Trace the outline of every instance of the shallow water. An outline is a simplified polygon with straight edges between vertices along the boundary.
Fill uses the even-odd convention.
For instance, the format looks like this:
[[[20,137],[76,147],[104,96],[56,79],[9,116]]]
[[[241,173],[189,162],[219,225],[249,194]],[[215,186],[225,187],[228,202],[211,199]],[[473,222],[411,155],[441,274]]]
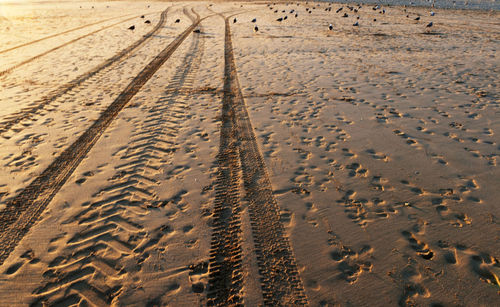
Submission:
[[[500,10],[500,0],[413,0],[409,1],[395,0],[366,0],[362,1],[358,1],[364,3],[388,5],[397,5],[420,6],[425,6],[432,7],[433,5],[437,8],[458,9],[468,9],[491,10]],[[341,3],[345,3],[346,1],[337,1],[329,1],[327,2]],[[348,1],[346,2],[351,2],[358,3],[357,1]]]

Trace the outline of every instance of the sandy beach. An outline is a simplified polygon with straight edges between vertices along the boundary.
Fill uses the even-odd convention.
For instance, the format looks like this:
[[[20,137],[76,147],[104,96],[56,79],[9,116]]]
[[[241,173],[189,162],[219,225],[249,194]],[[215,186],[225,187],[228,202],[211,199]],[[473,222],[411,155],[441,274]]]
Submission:
[[[495,1],[472,0],[470,9],[460,0],[453,5],[437,0],[437,7],[315,2],[12,1],[0,1],[0,264],[0,306],[496,306],[500,304],[500,105],[499,82],[500,14]]]

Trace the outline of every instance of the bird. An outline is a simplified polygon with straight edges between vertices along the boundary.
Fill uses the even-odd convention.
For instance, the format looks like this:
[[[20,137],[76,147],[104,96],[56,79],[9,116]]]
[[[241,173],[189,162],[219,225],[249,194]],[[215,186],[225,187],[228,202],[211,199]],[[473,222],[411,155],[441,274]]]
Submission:
[[[135,25],[133,25],[128,28],[130,30],[134,30],[135,29]]]
[[[419,19],[420,21],[420,16],[417,16],[414,20],[418,21]]]
[[[430,14],[430,16],[434,16],[435,14],[435,12],[431,11]]]
[[[278,22],[282,22],[283,18],[282,19],[281,17],[277,19]]]
[[[352,25],[355,26],[359,26],[359,24],[360,23],[356,22]]]
[[[257,21],[255,17],[251,22],[254,23]]]
[[[345,12],[343,16],[341,17],[345,18],[349,17],[348,16],[347,12],[346,14]]]
[[[143,15],[139,18],[145,18],[145,16]]]
[[[287,19],[287,16],[286,16],[282,19],[285,20]]]
[[[340,13],[338,12],[342,11],[343,7],[339,7],[341,8],[337,9],[336,13]]]
[[[192,32],[196,33],[200,33],[201,32],[200,29],[196,29]]]
[[[374,22],[378,21],[376,20],[378,19],[373,19]]]
[[[235,19],[234,17],[233,23],[236,23],[237,21],[236,17]]]
[[[298,16],[298,14],[295,14],[295,18],[299,17]]]
[[[329,24],[329,27],[328,27],[330,31],[333,30],[333,25],[331,24]]]
[[[428,28],[429,28],[433,26],[433,22],[431,22],[425,26],[427,27]]]
[[[152,22],[150,20],[146,20],[145,22],[146,24],[150,24]]]
[[[255,26],[254,28],[254,32],[258,32],[259,30],[258,26]]]
[[[180,19],[176,19],[175,23],[179,23],[180,21]]]

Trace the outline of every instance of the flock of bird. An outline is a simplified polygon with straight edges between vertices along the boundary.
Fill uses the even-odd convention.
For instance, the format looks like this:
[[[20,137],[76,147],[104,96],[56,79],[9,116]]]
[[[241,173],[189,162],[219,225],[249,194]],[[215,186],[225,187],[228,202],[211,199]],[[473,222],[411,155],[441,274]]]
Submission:
[[[364,7],[361,5],[351,6],[347,5],[339,8],[335,11],[336,15],[344,11],[342,18],[348,18],[350,13],[356,14]],[[382,15],[386,13],[386,10],[379,5],[372,6],[372,11],[377,11]],[[310,14],[317,8],[315,7],[320,7],[320,3],[315,6],[305,8],[305,11]],[[298,19],[298,9],[291,9],[288,13]],[[266,5],[276,14],[280,10],[275,9],[276,3]],[[360,17],[358,14],[355,21],[352,26],[356,27],[360,26],[359,21]],[[288,19],[288,15],[277,18],[275,21],[282,22]],[[332,3],[328,3],[328,7],[325,8],[325,12],[326,11],[332,12]],[[427,29],[433,26],[433,22],[431,20],[426,26]],[[333,31],[334,27],[331,23],[327,26],[330,31]],[[421,17],[420,14],[413,19],[416,21],[420,21]],[[254,32],[258,32],[260,30],[256,24],[254,27]],[[128,29],[133,31],[135,29],[135,25],[131,25]],[[253,23],[256,23],[258,19],[254,18],[250,21]],[[435,16],[435,12],[431,11],[429,16]],[[150,25],[151,21],[150,20],[146,20],[145,23]],[[237,23],[237,18],[233,18],[233,23]],[[176,19],[174,23],[179,23],[181,19]],[[281,12],[286,14],[287,10],[281,10]],[[196,33],[200,33],[199,29],[193,31]],[[406,14],[406,18],[410,18],[410,14]],[[373,22],[375,22],[378,20],[374,17]],[[146,18],[143,14],[140,18]],[[403,12],[407,13],[406,8]],[[307,5],[310,3],[306,2],[304,3]],[[297,6],[300,6],[300,3],[297,3]]]
[[[348,10],[354,14],[357,14],[363,7],[362,5],[352,6],[347,5],[339,8],[334,12],[338,14],[345,10],[341,18],[349,18]],[[385,14],[386,10],[379,5],[371,7],[373,11],[377,11],[381,14]],[[273,5],[269,4],[266,6],[275,13],[279,13],[280,10],[275,9],[276,3],[271,4]],[[305,11],[310,14],[317,8],[315,7],[320,7],[320,3],[315,6],[312,6],[312,8],[306,7]],[[298,9],[291,9],[288,14],[290,14],[296,18],[298,18]],[[286,15],[275,19],[280,23],[288,19],[288,15]],[[355,22],[352,25],[356,27],[360,26],[359,22],[360,16],[358,15]],[[332,11],[332,3],[328,3],[328,7],[325,8],[325,11]],[[426,26],[427,29],[433,26],[433,22],[431,20]],[[328,29],[331,31],[335,28],[331,23],[328,25]],[[419,15],[413,19],[416,21],[420,21],[421,17]],[[254,28],[254,33],[259,31],[257,24]],[[435,16],[435,12],[431,11],[429,16]],[[256,23],[256,18],[251,20],[252,23]],[[287,10],[281,10],[281,13],[287,13]],[[233,23],[237,22],[237,18],[233,18]],[[410,18],[409,13],[405,17]],[[375,23],[377,20],[375,17],[373,20]],[[406,8],[403,12],[407,13]],[[307,5],[310,3],[306,2],[304,3]],[[297,6],[300,6],[300,3],[297,3]]]

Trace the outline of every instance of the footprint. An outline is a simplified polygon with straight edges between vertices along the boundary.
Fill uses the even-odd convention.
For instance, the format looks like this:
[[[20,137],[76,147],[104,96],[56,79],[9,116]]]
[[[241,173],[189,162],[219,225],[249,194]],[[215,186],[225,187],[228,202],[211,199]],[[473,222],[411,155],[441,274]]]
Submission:
[[[407,231],[402,231],[403,236],[407,239],[412,249],[414,249],[417,254],[421,257],[426,260],[430,260],[434,257],[434,253],[429,247],[427,244],[417,239],[411,232]]]

